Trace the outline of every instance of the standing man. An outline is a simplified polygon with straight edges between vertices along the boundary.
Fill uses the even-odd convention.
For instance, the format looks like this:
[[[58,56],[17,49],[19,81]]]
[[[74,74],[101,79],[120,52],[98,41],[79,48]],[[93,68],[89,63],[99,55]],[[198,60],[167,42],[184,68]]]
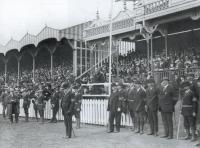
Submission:
[[[75,97],[74,95],[75,101],[75,106],[74,107],[75,111],[74,115],[75,113],[76,123],[76,128],[79,129],[80,127],[80,122],[81,118],[80,114],[81,110],[82,98],[82,88],[81,87],[77,82],[76,85],[74,88],[74,93]]]
[[[15,114],[15,122],[18,123],[19,110],[20,102],[19,97],[17,93],[18,92],[14,92],[14,89],[11,88],[10,91],[10,93],[8,97],[8,102],[7,106],[9,118],[12,124],[13,122],[13,114]]]
[[[60,86],[57,86],[57,87],[51,98],[50,104],[51,102],[51,107],[53,115],[51,120],[50,123],[56,123],[57,121],[57,120],[56,116],[59,110],[59,102],[61,97]]]
[[[145,113],[145,100],[146,94],[145,90],[142,86],[140,81],[137,81],[136,84],[136,108],[135,107],[137,122],[138,130],[135,132],[138,133],[143,134],[144,133],[144,129]]]
[[[107,111],[109,111],[109,129],[108,133],[110,133],[114,132],[114,119],[116,123],[116,128],[119,132],[118,124],[119,122],[117,120],[122,117],[120,117],[121,108],[120,110],[121,104],[120,106],[118,98],[117,96],[119,92],[118,92],[116,84],[113,84],[112,87],[112,92],[110,98],[109,96],[108,105]]]
[[[37,104],[37,108],[39,112],[41,124],[42,123],[43,125],[44,121],[44,111],[46,103],[45,102],[45,98],[42,92],[44,91],[40,90],[38,92]]]
[[[4,90],[1,95],[1,98],[3,110],[3,112],[2,110],[3,115],[4,120],[6,117],[6,113],[5,113],[7,106],[7,98],[8,94],[7,90]]]
[[[63,96],[61,102],[62,113],[64,117],[64,121],[66,129],[66,138],[71,138],[72,132],[72,117],[74,110],[74,104],[75,100],[74,99],[74,94],[72,92],[72,87],[70,87],[70,85],[66,83],[65,82],[62,86],[64,90],[63,91]]]
[[[174,92],[173,88],[169,83],[169,79],[166,77],[164,77],[162,82],[161,85],[162,86],[159,92],[159,105],[163,122],[165,133],[165,135],[160,138],[174,139],[173,138],[173,112],[175,111],[174,107],[176,103],[176,99],[174,97]]]
[[[22,95],[23,97],[23,105],[25,116],[25,121],[28,122],[29,115],[29,111],[30,103],[31,102],[30,99],[30,90],[25,90]]]
[[[33,107],[35,113],[35,117],[38,123],[38,106],[37,108],[39,94],[38,92],[32,91],[30,95],[32,99]]]
[[[136,122],[137,124],[136,118],[136,114],[135,110],[136,106],[135,100],[136,102],[136,97],[135,93],[136,95],[136,90],[134,82],[134,80],[131,84],[129,90],[128,88],[127,98],[128,106],[128,110],[130,114],[130,118],[131,116],[133,126],[132,130],[133,132],[136,128]]]
[[[147,135],[151,135],[158,136],[158,106],[159,108],[158,101],[158,91],[156,87],[154,79],[150,79],[148,80],[147,81],[146,99],[146,106],[145,106],[148,116],[150,128],[150,133]]]
[[[196,129],[195,125],[197,109],[197,100],[194,95],[194,93],[191,88],[190,86],[191,86],[190,82],[186,81],[187,82],[183,82],[182,86],[184,93],[183,91],[182,104],[182,114],[184,118],[184,125],[186,132],[187,136],[186,136],[185,140],[191,139],[191,141],[195,141],[196,137],[195,139],[195,129]],[[191,136],[190,131],[191,129],[192,134]]]

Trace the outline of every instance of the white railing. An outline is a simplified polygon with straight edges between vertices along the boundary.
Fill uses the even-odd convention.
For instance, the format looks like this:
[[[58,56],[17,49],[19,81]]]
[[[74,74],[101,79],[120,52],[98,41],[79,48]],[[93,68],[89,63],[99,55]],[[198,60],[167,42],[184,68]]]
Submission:
[[[108,117],[109,115],[107,109],[108,100],[103,98],[104,99],[98,98],[100,99],[90,99],[91,97],[87,98],[89,99],[83,99],[82,103],[81,114],[81,121],[82,123],[100,125],[107,125],[108,123]],[[132,125],[131,120],[129,115],[122,114],[122,125],[125,126],[130,126]],[[45,119],[51,119],[52,115],[51,107],[50,102],[47,102],[45,110]],[[29,117],[35,117],[34,109],[33,108],[33,104],[31,103],[29,110]],[[23,100],[20,100],[20,116],[23,117],[25,116],[23,108]],[[64,120],[61,109],[60,107],[58,114],[57,115],[57,119],[60,120]],[[0,103],[0,114],[2,114],[2,106]],[[38,116],[39,118],[39,115]]]

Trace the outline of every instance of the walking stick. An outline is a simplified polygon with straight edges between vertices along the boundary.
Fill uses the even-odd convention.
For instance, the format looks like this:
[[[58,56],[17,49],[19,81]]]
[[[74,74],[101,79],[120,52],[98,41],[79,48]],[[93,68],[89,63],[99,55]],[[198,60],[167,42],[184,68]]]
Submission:
[[[178,123],[177,136],[177,140],[179,140],[179,136],[180,128],[180,121],[181,123],[180,119],[181,121],[181,116],[182,104],[182,100],[180,94],[180,87],[179,90],[179,99],[181,102],[180,103],[180,107],[179,114]]]

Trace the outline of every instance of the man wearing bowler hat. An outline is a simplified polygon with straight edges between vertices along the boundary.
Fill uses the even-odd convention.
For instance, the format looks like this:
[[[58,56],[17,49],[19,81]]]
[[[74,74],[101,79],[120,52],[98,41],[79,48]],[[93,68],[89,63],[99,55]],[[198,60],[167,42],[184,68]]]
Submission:
[[[174,107],[176,103],[176,101],[173,88],[169,83],[169,79],[166,77],[164,77],[162,83],[161,82],[161,87],[159,93],[159,106],[161,113],[163,124],[164,126],[164,130],[165,134],[161,138],[173,139],[173,112],[175,111]]]
[[[151,135],[158,136],[158,105],[159,107],[158,102],[158,90],[155,84],[155,82],[153,78],[148,80],[147,79],[147,84],[146,97],[146,101],[145,99],[146,104],[145,108],[146,108],[148,115],[149,122],[150,128],[150,133],[147,135]]]

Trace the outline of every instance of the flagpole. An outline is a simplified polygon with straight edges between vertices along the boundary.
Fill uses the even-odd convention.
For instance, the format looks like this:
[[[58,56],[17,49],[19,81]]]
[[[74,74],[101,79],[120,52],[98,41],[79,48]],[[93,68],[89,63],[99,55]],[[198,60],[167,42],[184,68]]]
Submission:
[[[113,22],[112,18],[113,12],[113,0],[111,0],[110,17],[109,15],[110,19],[110,27],[109,40],[109,44],[110,42],[109,47],[109,97],[111,94],[111,85],[112,71],[112,58],[111,60],[112,56],[112,26]]]

